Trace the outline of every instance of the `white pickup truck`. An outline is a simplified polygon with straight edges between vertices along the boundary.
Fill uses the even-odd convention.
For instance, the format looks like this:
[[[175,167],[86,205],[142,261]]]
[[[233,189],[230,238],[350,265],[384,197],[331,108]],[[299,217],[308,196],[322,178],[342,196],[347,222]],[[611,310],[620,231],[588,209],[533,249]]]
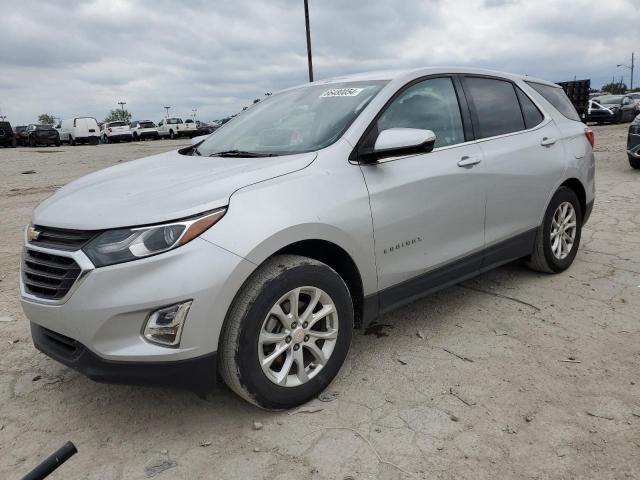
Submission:
[[[158,125],[158,133],[161,138],[167,138],[174,139],[182,136],[190,138],[198,134],[197,127],[194,121],[185,122],[180,118],[173,117],[171,118],[166,118],[160,121]]]

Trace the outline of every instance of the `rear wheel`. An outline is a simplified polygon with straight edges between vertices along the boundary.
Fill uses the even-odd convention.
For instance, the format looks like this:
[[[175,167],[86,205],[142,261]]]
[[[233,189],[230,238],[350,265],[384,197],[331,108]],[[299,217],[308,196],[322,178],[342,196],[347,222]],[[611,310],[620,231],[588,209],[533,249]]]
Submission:
[[[567,269],[573,262],[577,253],[581,236],[582,220],[583,212],[579,201],[574,191],[566,187],[560,187],[553,197],[546,211],[542,225],[538,230],[532,255],[528,263],[529,267],[538,271],[550,273],[558,273]]]
[[[220,342],[220,372],[226,384],[239,395],[251,403],[267,409],[284,409],[294,407],[315,397],[330,384],[346,358],[351,340],[353,324],[353,306],[349,291],[341,277],[327,265],[308,258],[294,255],[279,255],[265,262],[247,281],[235,299],[224,325]]]
[[[634,169],[640,169],[640,158],[636,158],[631,156],[632,155],[628,155],[628,158],[630,166]]]

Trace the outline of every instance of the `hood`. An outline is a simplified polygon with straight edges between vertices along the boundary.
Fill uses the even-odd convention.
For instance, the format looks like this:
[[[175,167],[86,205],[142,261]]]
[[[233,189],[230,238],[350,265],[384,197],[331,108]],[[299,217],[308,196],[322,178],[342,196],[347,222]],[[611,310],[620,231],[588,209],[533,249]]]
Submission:
[[[228,205],[230,196],[239,188],[302,169],[309,165],[317,157],[315,152],[279,157],[235,158],[186,156],[173,151],[108,168],[88,175],[70,183],[49,197],[36,208],[33,215],[33,224],[70,229],[94,230],[151,224],[183,218],[216,208]]]

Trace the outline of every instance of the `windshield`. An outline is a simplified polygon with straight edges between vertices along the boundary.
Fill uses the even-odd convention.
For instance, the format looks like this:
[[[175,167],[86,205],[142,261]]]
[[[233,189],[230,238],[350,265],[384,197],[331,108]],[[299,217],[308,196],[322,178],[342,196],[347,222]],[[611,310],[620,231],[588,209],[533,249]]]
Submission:
[[[183,123],[181,118],[171,118],[166,121],[167,124],[179,124]]]
[[[610,96],[604,96],[598,97],[594,100],[601,104],[620,104],[622,100],[623,96],[614,96],[608,95]]]
[[[208,156],[221,152],[235,151],[249,154],[293,154],[321,149],[335,142],[387,82],[383,81],[363,81],[307,86],[286,91],[272,96],[256,104],[230,121],[207,138],[197,149],[197,154]]]
[[[110,127],[117,127],[126,126],[125,122],[112,122],[107,125]]]
[[[140,122],[139,124],[140,128],[154,128],[155,126],[156,125],[152,122]]]

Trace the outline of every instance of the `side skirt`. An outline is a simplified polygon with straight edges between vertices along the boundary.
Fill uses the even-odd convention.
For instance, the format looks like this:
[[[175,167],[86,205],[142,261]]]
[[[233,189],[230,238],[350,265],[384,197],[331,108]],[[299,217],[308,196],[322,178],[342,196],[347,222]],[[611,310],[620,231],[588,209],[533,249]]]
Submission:
[[[363,318],[362,327],[365,327],[382,315],[392,311],[430,294],[449,287],[514,260],[529,256],[533,250],[536,234],[539,229],[535,228],[491,246],[483,250],[396,285],[387,288],[364,298]]]

